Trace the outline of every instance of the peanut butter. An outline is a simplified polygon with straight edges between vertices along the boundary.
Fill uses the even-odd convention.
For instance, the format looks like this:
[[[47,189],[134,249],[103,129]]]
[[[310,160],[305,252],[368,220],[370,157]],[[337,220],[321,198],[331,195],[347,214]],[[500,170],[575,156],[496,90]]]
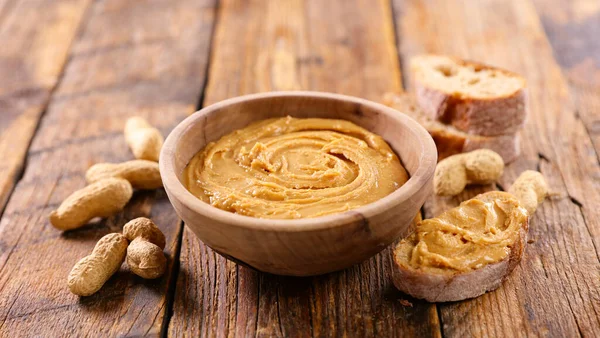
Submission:
[[[502,261],[510,253],[510,249],[518,239],[521,228],[527,221],[527,212],[513,195],[502,192],[489,192],[475,197],[462,203],[458,207],[448,210],[436,218],[423,220],[417,224],[415,232],[406,239],[401,242],[401,254],[405,262],[413,268],[437,272],[454,271],[462,272],[481,268],[486,265]]]
[[[262,218],[277,218],[281,219],[314,217],[346,211],[378,200],[394,191],[407,181],[408,176],[396,155],[382,138],[348,121],[312,118],[302,119],[288,117],[264,120],[224,136],[216,142],[209,144],[190,161],[184,172],[184,183],[190,192],[202,200],[220,209],[244,215]]]

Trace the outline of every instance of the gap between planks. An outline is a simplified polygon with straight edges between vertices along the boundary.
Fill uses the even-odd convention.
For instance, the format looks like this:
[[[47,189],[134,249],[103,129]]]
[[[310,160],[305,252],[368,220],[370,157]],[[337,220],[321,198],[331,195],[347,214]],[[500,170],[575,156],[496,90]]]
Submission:
[[[171,277],[167,291],[167,306],[160,334],[161,337],[168,337],[169,327],[173,313],[173,309],[177,287],[177,283],[180,271],[180,257],[183,244],[183,239],[185,224],[182,219],[180,221],[178,237],[173,259],[174,260],[174,264]],[[201,83],[201,91],[200,91],[195,109],[197,111],[204,107],[204,100],[207,87],[210,67],[212,58],[208,57],[204,71],[204,78]],[[215,28],[218,24],[219,20],[220,6],[220,1],[216,1],[214,9],[215,14],[211,29],[211,35],[209,41],[209,47],[207,53],[209,57],[212,53],[215,35]]]

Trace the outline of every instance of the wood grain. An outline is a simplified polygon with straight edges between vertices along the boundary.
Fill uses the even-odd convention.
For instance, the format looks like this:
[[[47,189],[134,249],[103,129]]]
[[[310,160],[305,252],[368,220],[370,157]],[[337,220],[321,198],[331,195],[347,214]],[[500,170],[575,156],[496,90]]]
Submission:
[[[469,301],[439,305],[444,336],[512,336],[535,335],[564,336],[593,336],[600,327],[600,264],[597,250],[599,221],[597,210],[600,194],[597,181],[599,165],[592,143],[583,123],[577,116],[570,102],[567,83],[561,72],[532,3],[520,0],[506,1],[465,2],[449,0],[429,1],[394,1],[400,39],[400,50],[403,61],[421,52],[444,53],[479,60],[519,72],[529,81],[531,115],[523,133],[523,156],[508,167],[500,183],[506,190],[521,171],[528,169],[540,169],[549,182],[554,195],[537,210],[530,227],[530,236],[533,242],[528,246],[524,259],[503,286],[496,291]],[[432,199],[427,205],[426,214],[436,214],[439,204],[455,205],[461,199],[449,200]]]
[[[203,245],[187,228],[183,237],[180,274],[178,279],[169,335],[270,336],[439,336],[439,323],[435,306],[417,301],[408,306],[402,304],[403,297],[391,284],[390,274],[391,262],[388,250],[361,264],[340,272],[311,278],[282,277],[259,273],[226,260]],[[221,1],[211,60],[209,80],[204,103],[208,104],[237,95],[272,90],[300,89],[330,91],[378,100],[385,91],[400,89],[400,76],[389,3],[385,1],[298,1],[281,2],[269,1]]]
[[[68,51],[89,6],[90,0],[47,0],[43,1],[0,1],[0,152],[3,156],[0,166],[0,214],[23,169],[26,153],[40,118],[47,104],[50,94],[58,80],[68,56]]]
[[[137,192],[124,212],[76,231],[62,233],[53,228],[48,221],[48,213],[73,191],[85,185],[84,172],[92,163],[107,161],[115,162],[133,158],[122,135],[125,120],[132,115],[143,115],[165,134],[183,118],[194,110],[204,82],[215,9],[215,1],[130,1],[108,0],[94,3],[84,29],[75,44],[61,82],[53,96],[28,153],[28,165],[8,203],[0,225],[0,336],[62,336],[72,334],[79,336],[122,336],[159,335],[164,325],[168,308],[168,295],[182,227],[163,190],[152,192]],[[98,239],[106,233],[120,231],[124,222],[138,216],[150,216],[167,236],[168,273],[162,279],[145,281],[130,274],[124,266],[97,294],[83,299],[72,295],[66,285],[66,276],[75,262],[89,253]]]
[[[586,142],[582,147],[581,142],[574,144],[575,150],[579,155],[587,158],[587,166],[583,168],[570,168],[578,171],[582,175],[591,175],[596,183],[600,173],[597,168],[600,163],[600,42],[600,2],[584,0],[568,1],[559,0],[552,6],[546,6],[539,0],[534,1],[544,27],[569,87],[576,121],[579,128],[582,122],[584,129],[579,129],[577,133],[584,138],[591,140],[596,156]],[[591,189],[583,182],[572,182],[566,186],[575,202],[580,203],[586,221],[591,220],[588,226],[594,242],[596,252],[600,254],[600,231],[597,220],[600,214],[593,206],[598,205],[600,195],[596,189]]]

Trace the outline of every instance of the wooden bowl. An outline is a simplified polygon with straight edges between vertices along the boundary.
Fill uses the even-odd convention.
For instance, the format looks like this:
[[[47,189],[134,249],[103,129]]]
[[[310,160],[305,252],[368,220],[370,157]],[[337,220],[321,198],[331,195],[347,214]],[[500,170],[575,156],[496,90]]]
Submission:
[[[409,117],[383,105],[357,98],[342,95],[314,92],[272,92],[234,98],[214,104],[195,113],[179,124],[166,139],[160,158],[160,171],[166,192],[177,213],[191,230],[207,245],[227,258],[262,271],[276,274],[302,276],[321,274],[345,268],[371,257],[405,234],[410,224],[432,189],[431,183],[437,159],[437,152],[434,142],[425,129]],[[391,146],[398,155],[411,177],[404,185],[386,197],[375,202],[346,212],[314,218],[287,220],[259,219],[227,212],[214,207],[193,196],[181,182],[182,173],[191,158],[208,143],[258,120],[288,115],[301,118],[312,117],[343,119],[350,121],[382,136]]]

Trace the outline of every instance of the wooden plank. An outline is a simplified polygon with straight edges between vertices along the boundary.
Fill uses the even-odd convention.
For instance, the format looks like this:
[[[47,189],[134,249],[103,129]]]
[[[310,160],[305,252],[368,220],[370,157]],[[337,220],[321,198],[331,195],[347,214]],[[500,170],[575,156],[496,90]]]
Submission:
[[[500,183],[507,189],[520,172],[526,169],[539,169],[548,180],[554,196],[542,205],[531,222],[530,235],[532,242],[528,247],[524,259],[503,286],[496,291],[472,300],[440,305],[443,332],[445,336],[513,336],[536,335],[563,336],[593,336],[600,327],[600,264],[597,246],[600,219],[595,209],[600,199],[598,185],[600,167],[590,139],[581,120],[577,118],[569,100],[567,84],[556,61],[532,3],[524,0],[463,2],[454,0],[404,1],[396,0],[394,4],[399,27],[401,57],[406,60],[413,55],[426,52],[445,53],[487,62],[519,72],[527,78],[530,92],[530,119],[522,132],[523,142],[523,155],[508,167]],[[459,199],[452,201],[435,199],[428,202],[428,208],[433,208],[440,203],[456,204]]]
[[[534,2],[539,13],[558,62],[562,68],[569,87],[575,111],[575,119],[581,120],[585,129],[580,131],[581,135],[585,138],[589,138],[595,150],[597,161],[600,157],[600,46],[600,2],[585,0],[566,1],[562,0],[554,0],[552,6],[547,6],[544,2],[537,0]],[[595,219],[600,216],[600,212],[594,210],[593,206],[599,202],[597,192],[589,191],[588,186],[571,183],[567,186],[576,203],[580,203],[586,220]],[[600,229],[590,224],[590,231],[594,240],[596,252],[600,252]],[[594,155],[588,146],[577,148],[582,155],[590,157],[589,163],[594,163]],[[598,174],[594,169],[583,169],[582,174]]]
[[[25,156],[36,127],[48,101],[50,93],[57,83],[67,58],[69,49],[91,0],[48,0],[28,1],[19,1],[0,1],[0,152],[3,156],[0,166],[0,215],[11,192],[24,166]]]
[[[159,335],[166,323],[171,283],[182,227],[163,190],[152,192],[136,192],[125,212],[75,231],[60,233],[48,223],[48,213],[73,191],[84,186],[84,172],[91,163],[107,161],[115,162],[132,158],[122,135],[125,120],[132,115],[143,115],[166,135],[182,118],[194,111],[203,86],[215,9],[215,0],[196,0],[169,1],[148,0],[130,1],[108,0],[94,3],[85,29],[75,45],[61,83],[54,94],[28,154],[28,166],[8,203],[0,225],[0,336],[25,336],[33,334],[43,336],[122,336]],[[142,215],[152,217],[167,236],[168,273],[158,280],[148,281],[135,277],[124,267],[94,296],[80,298],[70,293],[66,285],[66,278],[74,262],[89,253],[98,239],[106,233],[119,231],[127,220]]]
[[[534,3],[541,17],[542,22],[557,59],[569,84],[577,113],[584,124],[597,152],[600,148],[600,116],[598,112],[600,105],[600,39],[600,2],[587,0],[554,0],[552,6],[548,6],[545,1],[535,0]]]
[[[439,323],[435,306],[416,301],[410,306],[402,306],[400,293],[393,287],[390,277],[391,259],[388,250],[361,264],[341,272],[310,278],[293,278],[262,274],[227,261],[202,244],[187,228],[182,239],[181,264],[169,333],[173,336],[233,336],[401,336],[439,336]],[[306,89],[338,92],[378,100],[385,91],[401,89],[399,67],[395,46],[391,9],[387,1],[354,0],[350,1],[227,1],[221,1],[212,57],[205,104],[243,94],[272,90]]]

